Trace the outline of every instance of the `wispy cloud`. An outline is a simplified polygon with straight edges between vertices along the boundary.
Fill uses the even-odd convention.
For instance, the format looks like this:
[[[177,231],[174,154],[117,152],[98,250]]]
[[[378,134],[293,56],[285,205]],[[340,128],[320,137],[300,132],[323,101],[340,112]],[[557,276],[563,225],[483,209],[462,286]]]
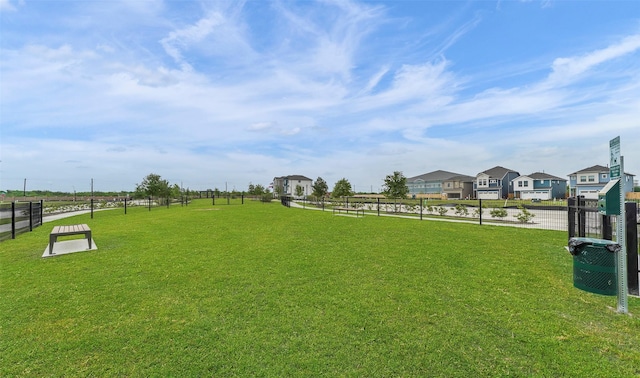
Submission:
[[[553,85],[563,85],[574,81],[581,78],[583,74],[596,67],[606,62],[640,50],[640,34],[626,37],[619,42],[613,44],[605,48],[590,52],[581,56],[565,58],[558,58],[553,62],[552,71],[548,79],[548,84]]]

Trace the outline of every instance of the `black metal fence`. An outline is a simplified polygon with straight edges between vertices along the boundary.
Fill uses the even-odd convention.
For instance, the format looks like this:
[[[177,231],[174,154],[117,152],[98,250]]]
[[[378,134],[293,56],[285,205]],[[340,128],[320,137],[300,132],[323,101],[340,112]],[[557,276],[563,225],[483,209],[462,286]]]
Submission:
[[[516,227],[548,229],[553,230],[567,230],[567,201],[543,201],[537,202],[514,200],[448,200],[414,199],[391,199],[375,197],[309,198],[294,199],[287,196],[280,198],[284,206],[292,205],[330,211],[335,207],[359,209],[364,210],[365,214],[380,216],[398,216],[412,218],[483,224],[507,225]]]
[[[11,239],[15,239],[17,235],[30,231],[43,224],[43,200],[36,202],[13,202],[5,204],[0,204],[0,241]]]

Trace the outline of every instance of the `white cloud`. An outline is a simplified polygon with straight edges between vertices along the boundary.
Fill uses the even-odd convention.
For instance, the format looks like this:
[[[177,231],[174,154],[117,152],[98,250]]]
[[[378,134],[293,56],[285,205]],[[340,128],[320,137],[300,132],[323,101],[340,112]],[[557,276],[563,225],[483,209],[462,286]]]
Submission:
[[[17,11],[17,9],[11,2],[11,0],[0,0],[0,12],[9,11]]]
[[[640,35],[632,35],[625,38],[621,41],[605,48],[591,52],[583,56],[564,58],[558,58],[553,62],[552,71],[548,79],[549,85],[564,85],[572,82],[581,77],[582,74],[603,63],[640,50]]]

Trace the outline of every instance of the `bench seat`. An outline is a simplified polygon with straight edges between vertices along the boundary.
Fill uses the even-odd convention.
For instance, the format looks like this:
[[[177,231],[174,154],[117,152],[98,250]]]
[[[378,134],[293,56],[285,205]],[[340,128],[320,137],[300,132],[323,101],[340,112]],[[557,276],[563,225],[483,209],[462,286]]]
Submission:
[[[88,249],[92,249],[92,241],[91,230],[87,224],[78,224],[76,225],[55,226],[50,234],[49,247],[49,254],[53,254],[53,248],[55,243],[60,236],[78,235],[83,235],[88,241]]]

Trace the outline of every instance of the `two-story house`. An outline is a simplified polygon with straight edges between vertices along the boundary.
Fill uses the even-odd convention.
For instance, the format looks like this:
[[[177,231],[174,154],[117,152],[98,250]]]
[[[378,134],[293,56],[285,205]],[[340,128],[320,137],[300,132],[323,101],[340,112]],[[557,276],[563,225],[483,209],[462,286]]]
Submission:
[[[443,193],[450,199],[464,199],[471,198],[474,194],[474,182],[476,178],[471,176],[463,175],[458,175],[443,181],[442,185]]]
[[[296,196],[296,189],[299,185],[302,189],[303,196],[310,195],[312,192],[312,181],[311,179],[301,175],[288,175],[290,176],[275,177],[273,180],[273,184],[274,192],[280,195],[285,195]]]
[[[431,172],[413,177],[407,178],[406,184],[409,190],[409,195],[414,196],[420,194],[443,194],[443,189],[442,185],[444,181],[460,174],[441,170]]]
[[[477,174],[474,186],[475,198],[480,199],[505,199],[514,194],[513,189],[512,180],[521,175],[516,171],[499,166],[495,167]]]
[[[562,199],[566,197],[566,192],[567,180],[541,172],[536,172],[531,174],[517,177],[512,180],[512,184],[515,198],[524,199],[537,199],[541,200]]]
[[[569,174],[570,197],[583,196],[587,199],[597,199],[599,191],[603,189],[606,184],[610,181],[610,172],[609,168],[601,165],[597,165]],[[623,173],[622,182],[625,192],[632,192],[635,174]]]

